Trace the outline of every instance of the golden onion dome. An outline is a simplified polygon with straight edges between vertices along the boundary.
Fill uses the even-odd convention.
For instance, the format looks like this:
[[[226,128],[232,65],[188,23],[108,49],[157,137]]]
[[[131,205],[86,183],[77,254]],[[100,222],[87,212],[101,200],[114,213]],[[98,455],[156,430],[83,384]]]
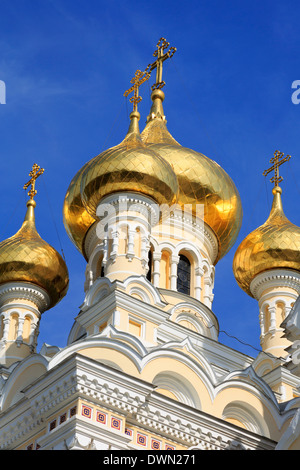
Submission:
[[[190,149],[183,147],[172,137],[167,128],[162,103],[165,95],[161,89],[155,89],[152,94],[152,106],[146,126],[140,136],[146,145],[164,158],[172,167],[177,177],[179,187],[177,203],[186,211],[187,205],[191,205],[195,213],[197,204],[203,205],[204,213],[204,221],[215,233],[219,246],[218,255],[214,264],[228,252],[236,240],[241,226],[242,218],[242,208],[239,194],[232,180],[224,170],[214,161],[202,154]]]
[[[27,212],[20,230],[13,236],[5,240],[0,243],[0,284],[11,282],[28,282],[36,285],[44,289],[48,294],[50,298],[50,308],[58,303],[65,295],[67,291],[69,280],[68,271],[65,262],[57,251],[40,237],[36,229],[34,210],[36,204],[34,200],[30,199],[27,203]]]
[[[145,145],[140,138],[138,122],[141,115],[136,111],[133,111],[130,116],[131,121],[128,132],[124,140],[118,145],[105,151],[91,160],[86,166],[81,177],[81,195],[84,206],[92,218],[97,219],[96,213],[99,202],[106,196],[114,193],[127,191],[139,193],[150,197],[159,205],[166,204],[171,205],[176,203],[178,188],[177,178],[170,164],[154,151]]]
[[[76,174],[70,184],[65,197],[63,208],[63,220],[66,231],[70,239],[79,251],[86,257],[84,251],[84,239],[89,229],[95,221],[86,210],[82,202],[80,189],[82,176],[85,169],[89,162],[88,161]]]
[[[281,196],[282,191],[279,186],[275,186],[272,191],[273,193],[273,201],[270,214],[266,222],[248,235],[240,244],[235,254],[233,262],[233,271],[238,284],[247,294],[253,297],[250,288],[251,281],[260,273],[268,270],[280,268],[300,271],[300,228],[289,221],[283,211]]]

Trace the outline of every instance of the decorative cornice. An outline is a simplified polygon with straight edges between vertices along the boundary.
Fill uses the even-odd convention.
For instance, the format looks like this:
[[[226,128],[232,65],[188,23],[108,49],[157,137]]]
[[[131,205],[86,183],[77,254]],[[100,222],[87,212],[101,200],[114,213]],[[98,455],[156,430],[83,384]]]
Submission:
[[[209,256],[213,264],[216,259],[218,254],[219,246],[218,241],[214,233],[206,223],[202,219],[194,217],[190,214],[180,210],[175,209],[165,221],[166,225],[171,225],[176,227],[183,232],[188,232],[192,234],[205,246]],[[171,234],[161,230],[161,226],[154,226],[152,235],[155,239],[156,234],[155,232],[157,227],[160,236],[161,235],[168,237]]]
[[[6,283],[0,286],[0,308],[3,309],[3,306],[8,302],[19,299],[20,300],[27,300],[33,302],[37,307],[40,313],[44,312],[48,308],[50,304],[50,300],[49,296],[45,290],[35,285],[28,283],[16,282],[14,283]]]
[[[159,205],[152,199],[141,194],[127,192],[129,193],[114,193],[102,199],[97,209],[97,215],[103,215],[102,210],[106,205],[112,207],[115,214],[118,218],[118,223],[124,219],[119,218],[119,211],[127,213],[131,210],[142,215],[141,217],[133,216],[136,218],[136,222],[140,222],[149,224],[149,228],[157,223],[159,219]],[[99,237],[97,233],[97,226],[98,222],[96,222],[87,233],[84,244],[85,252],[89,258],[94,248],[99,241]],[[107,218],[114,218],[114,214],[107,213]],[[128,215],[128,220],[132,221],[132,216]]]
[[[288,287],[294,289],[300,296],[300,273],[296,271],[286,269],[276,269],[263,272],[257,275],[252,281],[250,285],[250,289],[254,297],[259,300],[264,290],[269,288],[280,287]]]
[[[88,401],[89,406],[100,406],[117,411],[126,418],[126,422],[133,425],[137,424],[140,428],[163,436],[187,447],[201,445],[208,449],[222,450],[228,448],[233,440],[237,440],[248,449],[273,449],[275,443],[266,438],[254,435],[248,431],[168,398],[154,391],[154,386],[89,358],[78,355],[74,355],[52,368],[32,384],[24,389],[24,398],[11,409],[7,410],[2,417],[2,424],[0,440],[2,449],[16,449],[45,429],[47,433],[40,437],[40,441],[46,443],[45,449],[63,445],[66,436],[59,426],[51,435],[46,427],[50,417],[58,414],[77,398]],[[103,444],[102,433],[96,422],[92,423],[82,417],[78,409],[77,423],[71,423],[74,432],[79,429],[88,437],[94,437],[94,448],[100,449]],[[128,443],[128,437],[121,433],[115,436],[122,448],[134,448],[133,444]]]
[[[202,219],[193,217],[188,213],[186,213],[181,210],[169,208],[171,212],[167,217],[165,212],[162,215],[163,224],[176,226],[181,230],[191,233],[204,244],[213,264],[216,259],[218,254],[219,248],[218,240],[214,233],[206,223]],[[159,220],[160,208],[154,201],[140,194],[128,193],[115,193],[103,199],[99,206],[107,204],[111,205],[117,213],[119,205],[126,204],[128,209],[138,204],[140,213],[144,216],[152,227],[153,233],[153,237],[156,237],[156,228],[160,235],[170,236],[170,233],[163,233]],[[97,223],[95,223],[87,233],[84,244],[85,252],[89,258],[99,239],[97,235]]]

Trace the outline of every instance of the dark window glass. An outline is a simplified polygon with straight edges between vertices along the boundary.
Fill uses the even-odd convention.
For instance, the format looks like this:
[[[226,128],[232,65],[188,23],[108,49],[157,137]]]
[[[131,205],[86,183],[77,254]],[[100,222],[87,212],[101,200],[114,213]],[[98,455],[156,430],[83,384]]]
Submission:
[[[183,255],[179,255],[179,260],[177,274],[177,291],[186,294],[190,295],[190,284],[191,270],[191,266],[190,262],[187,257]]]
[[[147,280],[151,282],[152,274],[152,252],[153,251],[149,250],[148,255],[148,272],[146,276]]]

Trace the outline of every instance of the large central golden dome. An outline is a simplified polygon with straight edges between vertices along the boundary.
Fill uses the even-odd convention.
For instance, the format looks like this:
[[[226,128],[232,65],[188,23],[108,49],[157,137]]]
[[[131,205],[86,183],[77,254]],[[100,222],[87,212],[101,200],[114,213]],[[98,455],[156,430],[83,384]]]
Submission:
[[[97,219],[96,211],[99,203],[107,195],[118,192],[135,192],[151,197],[158,205],[165,204],[171,205],[176,203],[178,190],[177,178],[170,164],[158,154],[143,143],[140,137],[138,123],[140,116],[137,111],[133,111],[130,116],[131,122],[125,139],[118,145],[103,152],[89,161],[77,173],[70,184],[65,198],[63,212],[65,228],[71,240],[84,255],[84,239],[89,229]]]
[[[218,244],[218,252],[214,264],[227,253],[235,242],[241,226],[242,218],[242,208],[239,194],[229,175],[214,161],[199,152],[183,147],[173,138],[167,129],[162,107],[164,95],[161,89],[155,89],[152,94],[153,103],[146,127],[140,136],[138,125],[139,114],[136,110],[131,113],[131,123],[125,139],[118,145],[103,152],[86,163],[73,179],[66,194],[63,211],[66,230],[71,240],[84,255],[84,242],[87,232],[97,219],[96,213],[99,202],[106,196],[115,192],[129,191],[147,195],[158,204],[180,204],[183,210],[190,204],[197,212],[196,205],[202,205],[204,212],[204,221],[215,234]]]
[[[82,175],[81,184],[81,194],[84,206],[89,214],[95,219],[97,218],[96,213],[99,202],[106,196],[112,193],[119,192],[134,192],[143,194],[150,197],[159,205],[166,204],[171,205],[176,203],[178,188],[177,179],[169,163],[153,150],[145,146],[139,136],[139,131],[137,127],[139,118],[139,112],[133,112],[131,115],[131,124],[128,134],[122,143],[117,146],[105,151],[93,159],[86,167]]]
[[[162,105],[164,94],[161,89],[153,90],[152,97],[153,102],[147,124],[141,135],[143,142],[170,163],[177,177],[179,188],[177,203],[184,209],[191,204],[195,213],[197,204],[204,206],[204,221],[213,231],[217,238],[219,246],[219,252],[215,263],[228,252],[236,240],[241,226],[242,218],[242,208],[239,194],[231,178],[217,163],[199,152],[183,147],[172,137],[167,128]]]
[[[66,231],[71,241],[81,253],[85,256],[83,246],[85,237],[89,229],[94,224],[95,220],[87,211],[83,204],[80,192],[82,175],[89,162],[87,162],[75,175],[70,184],[65,197],[63,208],[63,220]]]

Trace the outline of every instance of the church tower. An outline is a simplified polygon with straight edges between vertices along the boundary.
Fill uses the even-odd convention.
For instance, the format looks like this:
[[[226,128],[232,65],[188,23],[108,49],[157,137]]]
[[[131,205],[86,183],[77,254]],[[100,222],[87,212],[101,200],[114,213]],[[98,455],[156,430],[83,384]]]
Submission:
[[[45,171],[35,164],[30,174],[30,179],[23,189],[30,187],[27,209],[23,224],[20,229],[15,235],[0,243],[0,308],[1,322],[0,345],[0,364],[7,368],[36,351],[37,338],[39,330],[39,323],[43,312],[51,308],[61,300],[67,292],[68,284],[68,271],[64,261],[57,251],[41,238],[36,229],[34,211],[36,204],[34,197],[36,193],[35,184],[37,178]]]
[[[161,38],[154,54],[156,61],[148,65],[144,73],[137,71],[132,81],[134,85],[124,94],[135,91],[131,101],[134,105],[129,129],[124,141],[89,161],[74,177],[67,192],[64,205],[64,223],[70,238],[88,261],[85,286],[86,292],[100,276],[104,276],[110,279],[124,280],[134,274],[145,276],[156,288],[164,289],[168,296],[177,291],[190,296],[212,308],[215,264],[232,248],[240,229],[242,217],[241,201],[237,189],[229,176],[217,163],[202,154],[181,146],[171,135],[167,128],[163,107],[164,97],[162,75],[162,63],[174,54],[176,50]],[[152,105],[144,131],[139,134],[137,104],[141,98],[138,94],[139,86],[149,78],[151,71],[156,69],[156,80],[152,88]],[[106,235],[98,236],[105,226]]]
[[[259,310],[259,317],[261,332],[261,344],[263,351],[282,358],[287,357],[286,349],[290,344],[283,333],[282,324],[289,314],[300,293],[300,228],[291,223],[284,214],[282,202],[282,190],[279,185],[283,178],[279,174],[279,166],[290,159],[289,155],[284,157],[283,153],[276,151],[270,162],[274,165],[264,172],[265,177],[270,171],[275,170],[275,176],[270,179],[273,184],[273,201],[270,214],[266,222],[251,233],[244,239],[236,251],[233,263],[233,271],[239,286],[249,295],[258,300]]]

